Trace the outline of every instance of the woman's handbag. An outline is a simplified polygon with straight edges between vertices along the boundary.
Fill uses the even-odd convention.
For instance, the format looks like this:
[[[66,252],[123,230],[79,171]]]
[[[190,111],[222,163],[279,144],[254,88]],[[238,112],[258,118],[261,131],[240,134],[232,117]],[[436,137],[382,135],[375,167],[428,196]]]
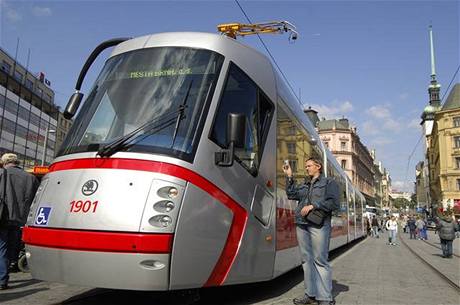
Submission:
[[[305,218],[308,222],[313,224],[319,227],[322,227],[327,216],[329,216],[326,214],[328,213],[323,210],[318,208],[313,208],[305,217]]]

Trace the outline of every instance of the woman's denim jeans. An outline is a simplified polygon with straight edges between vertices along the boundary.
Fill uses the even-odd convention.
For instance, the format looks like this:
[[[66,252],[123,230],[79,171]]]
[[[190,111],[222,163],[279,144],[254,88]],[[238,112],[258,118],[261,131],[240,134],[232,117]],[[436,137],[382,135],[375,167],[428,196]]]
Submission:
[[[331,229],[331,220],[330,217],[326,219],[322,228],[316,228],[309,226],[297,226],[296,232],[300,250],[304,275],[305,294],[318,300],[329,301],[333,301],[332,292],[332,271],[328,259],[329,246]]]
[[[389,230],[389,237],[391,241],[389,242],[393,243],[396,243],[396,230]]]

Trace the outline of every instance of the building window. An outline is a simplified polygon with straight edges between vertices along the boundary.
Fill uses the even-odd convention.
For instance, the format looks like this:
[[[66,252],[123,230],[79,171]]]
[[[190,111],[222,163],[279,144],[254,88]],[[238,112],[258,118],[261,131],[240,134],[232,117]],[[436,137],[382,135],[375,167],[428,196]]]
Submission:
[[[292,142],[290,142],[286,143],[287,146],[288,154],[296,154],[296,143]]]
[[[343,169],[346,169],[346,160],[341,160],[341,165]]]
[[[460,117],[454,117],[453,119],[453,123],[454,127],[460,127]]]
[[[460,179],[457,179],[457,190],[460,190]]]
[[[346,142],[341,142],[341,151],[345,151],[346,149]]]
[[[460,148],[460,136],[454,136],[454,148]]]
[[[286,130],[286,134],[289,135],[296,135],[296,128],[295,126],[290,126],[292,127],[288,127]]]
[[[456,167],[454,168],[459,169],[460,169],[460,157],[455,157],[455,165]]]
[[[5,61],[4,62],[3,60],[1,69],[7,73],[9,73],[11,69],[11,65]]]
[[[29,79],[26,79],[25,83],[25,87],[29,89],[30,90],[32,90],[33,86],[33,82]]]
[[[297,171],[297,160],[290,160],[289,162],[293,173],[296,173]]]
[[[20,82],[22,82],[23,76],[23,74],[18,71],[15,71],[14,73],[14,77]]]

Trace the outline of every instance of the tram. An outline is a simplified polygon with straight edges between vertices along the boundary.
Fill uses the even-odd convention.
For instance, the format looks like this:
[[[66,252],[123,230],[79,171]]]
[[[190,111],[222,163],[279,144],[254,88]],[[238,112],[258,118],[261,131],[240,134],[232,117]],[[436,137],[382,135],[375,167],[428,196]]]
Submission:
[[[42,180],[29,214],[23,237],[32,274],[35,279],[85,286],[119,289],[161,291],[236,284],[270,280],[300,265],[301,261],[297,245],[293,213],[297,202],[286,199],[283,160],[289,160],[298,182],[306,176],[303,164],[310,156],[323,159],[325,174],[336,178],[341,190],[341,208],[332,215],[331,250],[363,236],[363,211],[364,197],[353,186],[331,153],[323,146],[317,133],[294,96],[266,56],[230,37],[208,33],[178,32],[155,34],[136,38],[114,40],[101,44],[88,59],[79,78],[80,87],[86,72],[97,54],[108,46],[115,46],[82,106],[78,109],[83,94],[77,89],[66,109],[67,118],[77,113],[74,123],[48,173]]]

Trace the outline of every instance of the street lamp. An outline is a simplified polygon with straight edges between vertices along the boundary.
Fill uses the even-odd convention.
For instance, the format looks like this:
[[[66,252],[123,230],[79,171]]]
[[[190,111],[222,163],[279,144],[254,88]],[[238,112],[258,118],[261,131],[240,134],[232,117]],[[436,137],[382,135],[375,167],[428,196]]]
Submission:
[[[48,134],[52,133],[56,133],[56,130],[51,129],[50,130],[48,126],[47,128],[44,141],[43,153],[42,157],[41,166],[44,166],[45,163],[46,153],[48,138]]]

